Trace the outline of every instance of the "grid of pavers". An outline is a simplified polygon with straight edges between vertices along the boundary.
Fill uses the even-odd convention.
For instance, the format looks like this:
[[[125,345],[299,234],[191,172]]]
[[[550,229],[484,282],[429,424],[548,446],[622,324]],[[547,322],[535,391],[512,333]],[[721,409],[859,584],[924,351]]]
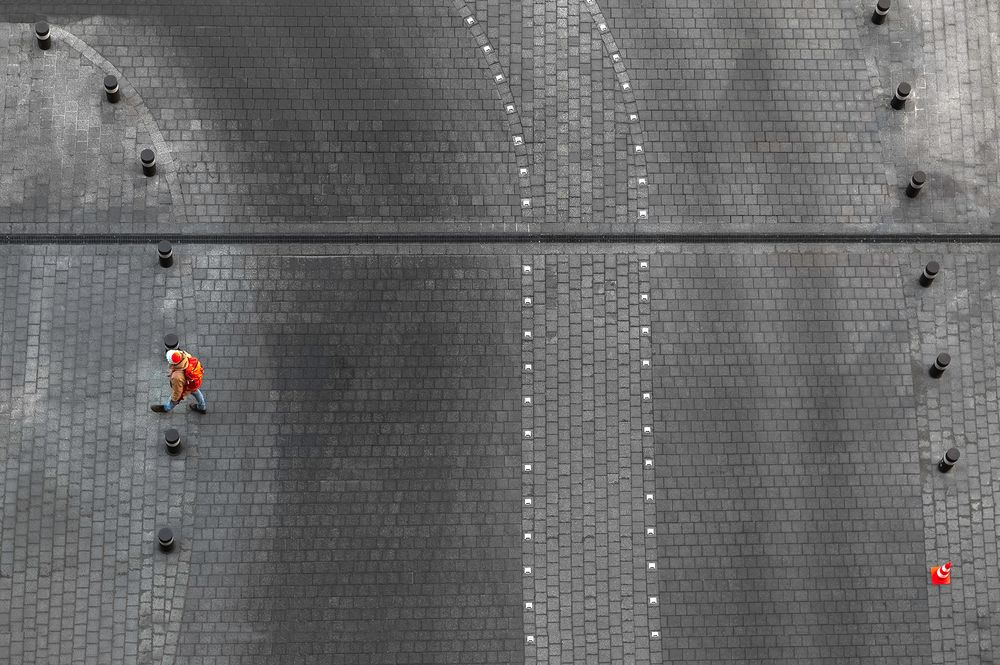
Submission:
[[[527,663],[572,662],[659,662],[659,599],[655,569],[655,513],[652,492],[652,416],[652,402],[642,399],[643,382],[650,382],[649,352],[648,297],[640,293],[640,260],[632,255],[528,255],[521,266],[522,346],[522,439],[525,636]]]
[[[995,340],[997,251],[974,247],[630,247],[615,255],[606,247],[359,247],[337,256],[320,247],[182,246],[175,267],[161,271],[148,247],[0,247],[0,461],[0,662],[360,663],[429,662],[991,662],[1000,634],[995,492],[1000,491]],[[884,26],[870,24],[871,5],[825,0],[800,9],[772,1],[683,5],[621,0],[444,0],[438,3],[196,2],[141,4],[112,0],[16,2],[0,7],[0,233],[525,230],[759,230],[992,231],[1000,206],[1000,144],[997,133],[1000,14],[991,0],[896,1]],[[151,416],[145,402],[162,398],[162,333],[175,332],[209,364],[211,415]],[[157,146],[160,174],[142,178],[135,154],[146,143]],[[166,458],[161,433],[167,422],[183,431],[185,454]],[[103,74],[119,73],[125,99],[111,108],[99,90]],[[927,567],[951,559],[956,565],[950,587],[929,587]],[[913,82],[916,100],[894,112],[885,103],[900,80]],[[169,557],[151,547],[156,529],[166,522],[180,534]],[[36,49],[29,21],[56,23],[52,51]],[[930,176],[924,195],[906,199],[902,186],[917,167]],[[930,290],[916,284],[919,268],[935,257],[944,273]],[[956,358],[944,378],[929,378],[926,367],[942,349]],[[957,469],[941,475],[934,463],[953,444],[963,452]]]
[[[275,658],[307,663],[519,662],[521,657],[520,435],[517,396],[520,310],[514,257],[281,256],[270,252],[215,252],[195,260],[194,277],[200,333],[196,347],[210,373],[206,389],[212,413],[198,424],[198,442],[189,453],[197,459],[197,499],[190,541],[192,568],[178,644],[180,662],[273,663]]]
[[[875,254],[841,256],[816,252],[736,254],[694,250],[691,254],[651,256],[654,392],[658,397],[656,440],[664,653],[666,662],[752,662],[923,663],[930,654],[916,419],[903,287],[895,257]]]
[[[314,231],[335,220],[342,229],[378,220],[407,229],[406,221],[451,222],[447,227],[503,225],[520,218],[514,149],[491,75],[452,2],[414,3],[392,0],[357,3],[250,3],[234,0],[206,3],[191,0],[138,6],[125,1],[93,3],[56,0],[39,3],[15,3],[0,10],[0,21],[9,21],[22,38],[15,47],[37,57],[28,22],[43,17],[74,34],[106,56],[143,97],[181,164],[179,176],[190,219],[188,228],[219,231],[286,230]],[[66,47],[57,41],[47,59]],[[38,85],[57,85],[57,78]]]
[[[606,229],[631,230],[648,219],[648,183],[642,118],[637,110],[633,82],[609,21],[605,19],[598,0],[555,0],[551,2],[499,2],[495,0],[477,0],[468,4],[482,16],[488,34],[510,74],[510,84],[529,146],[528,174],[532,216],[546,230]]]
[[[670,246],[616,256],[601,247],[557,248],[525,256],[515,246],[484,257],[476,247],[388,247],[345,258],[317,248],[181,247],[174,268],[159,269],[150,247],[3,248],[0,411],[4,478],[0,522],[0,659],[13,662],[142,661],[255,663],[297,657],[306,662],[444,661],[537,662],[543,646],[565,662],[631,655],[625,635],[635,634],[635,662],[771,662],[800,659],[860,662],[972,663],[989,661],[997,642],[997,482],[994,334],[996,251],[971,247],[870,249]],[[162,396],[160,335],[176,331],[211,367],[210,417],[149,415],[145,402]],[[155,528],[174,525],[181,544],[169,557],[153,551]],[[165,423],[181,428],[187,450],[171,460],[161,450]],[[929,587],[927,567],[951,558],[956,565],[951,587]],[[920,269],[931,257],[942,261],[942,274],[929,290],[915,284]],[[933,465],[950,444],[963,450],[959,466],[944,476]],[[927,377],[927,364],[943,349],[956,358],[942,379]],[[80,381],[97,379],[102,393],[88,405]],[[541,461],[529,486],[522,468],[528,454]],[[529,513],[523,503],[528,486],[536,503]],[[525,409],[526,390],[544,396]]]
[[[955,254],[925,250],[913,255],[904,285],[908,311],[913,312],[910,329],[922,480],[926,555],[929,566],[950,560],[954,565],[950,587],[934,587],[928,599],[931,627],[933,664],[990,662],[1000,641],[1000,624],[995,613],[1000,604],[1000,568],[998,564],[998,525],[995,494],[1000,490],[1000,456],[995,443],[1000,435],[1000,418],[997,413],[998,367],[996,359],[998,294],[995,277],[1000,269],[1000,259],[995,252],[971,251]],[[929,288],[922,288],[914,277],[929,260],[938,260],[943,270]],[[954,446],[962,453],[958,465],[945,475],[934,468],[945,451]],[[939,353],[949,352],[953,361],[943,376],[936,379],[929,376],[929,368]]]
[[[132,3],[49,0],[38,4],[14,3],[0,10],[7,60],[48,62],[42,78],[34,79],[27,109],[6,93],[5,106],[45,117],[44,98],[74,71],[50,66],[68,46],[60,40],[46,55],[34,49],[28,22],[44,16],[97,50],[145,102],[179,167],[172,220],[148,207],[102,205],[120,185],[102,180],[84,193],[53,174],[57,152],[94,174],[119,148],[99,145],[117,131],[103,112],[95,123],[95,89],[84,75],[63,90],[75,98],[55,108],[57,124],[89,132],[87,141],[58,140],[36,128],[13,134],[23,151],[47,156],[6,177],[0,190],[36,210],[26,217],[13,207],[15,221],[34,231],[61,230],[51,212],[89,231],[109,223],[122,230],[161,230],[182,220],[186,229],[223,232],[421,229],[504,230],[521,221],[540,230],[745,230],[764,227],[817,230],[992,230],[1000,203],[1000,144],[996,130],[999,14],[985,1],[897,3],[884,26],[871,25],[871,7],[830,0],[803,9],[770,1],[753,5],[649,5],[631,0],[457,0],[428,5],[389,0],[351,5],[178,2],[137,9]],[[913,82],[916,97],[906,111],[890,111],[886,103],[900,80]],[[930,180],[926,193],[914,202],[901,193],[911,172],[925,170]],[[17,84],[25,69],[8,68],[7,78]],[[133,167],[129,144],[124,165]]]
[[[882,26],[865,25],[862,33],[873,81],[880,131],[889,156],[886,171],[891,189],[884,219],[920,231],[995,231],[1000,207],[1000,140],[996,116],[1000,105],[1000,15],[994,3],[975,0],[938,0],[916,3],[905,0],[893,4],[890,16]],[[905,112],[888,112],[885,108],[897,85],[904,81],[912,84],[913,96]],[[903,197],[902,192],[910,175],[918,169],[927,172],[926,194],[914,202]]]
[[[830,0],[795,8],[779,2],[651,3],[628,0],[605,0],[605,9],[636,77],[635,91],[648,133],[652,218],[661,223],[761,226],[783,223],[799,224],[835,221],[856,224],[876,221],[888,193],[871,86],[860,41],[863,28],[856,6]]]
[[[3,158],[0,162],[0,233],[46,232],[51,233],[102,233],[140,231],[155,228],[169,228],[174,202],[182,212],[181,201],[174,201],[170,187],[173,179],[167,172],[172,166],[165,153],[159,156],[161,178],[144,178],[138,156],[142,148],[162,145],[141,99],[130,86],[123,101],[113,106],[104,100],[103,76],[114,73],[69,34],[54,34],[60,46],[44,52],[34,47],[35,37],[24,25],[0,23],[0,143],[3,147]]]
[[[155,445],[161,433],[145,402],[161,396],[162,345],[150,332],[165,329],[184,331],[193,321],[185,303],[181,271],[157,273],[155,256],[118,250],[19,248],[3,247],[0,257],[0,326],[5,348],[0,384],[0,453],[4,462],[0,536],[0,661],[14,663],[135,662],[140,654],[160,656],[166,638],[168,613],[181,607],[186,579],[185,555],[169,560],[157,556],[150,546],[154,526],[165,521],[183,522],[182,503],[194,491],[183,460],[168,461]]]

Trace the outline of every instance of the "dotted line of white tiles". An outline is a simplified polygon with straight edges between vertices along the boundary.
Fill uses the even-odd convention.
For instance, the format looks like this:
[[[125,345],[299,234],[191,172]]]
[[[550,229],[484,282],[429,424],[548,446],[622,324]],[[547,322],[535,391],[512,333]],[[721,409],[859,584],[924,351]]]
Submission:
[[[648,259],[638,260],[640,348],[640,403],[642,435],[643,467],[642,479],[644,499],[644,525],[647,541],[645,549],[647,556],[646,566],[647,622],[649,633],[650,662],[660,662],[660,650],[661,620],[659,611],[658,574],[656,527],[657,523],[653,429],[653,412],[651,318],[649,267]]]
[[[528,149],[520,113],[515,103],[509,83],[509,77],[501,65],[496,49],[490,42],[485,29],[469,7],[463,0],[453,0],[453,4],[475,41],[486,63],[492,77],[498,95],[507,116],[512,143],[518,167],[518,182],[521,195],[521,205],[522,217],[531,217],[531,187]]]
[[[635,220],[642,223],[649,219],[648,191],[648,175],[646,163],[644,134],[638,112],[638,107],[625,61],[611,33],[610,28],[596,0],[581,0],[585,8],[589,11],[616,74],[616,79],[624,97],[626,111],[629,121],[627,126],[630,139],[629,154],[635,165],[635,175],[629,174],[629,189],[635,188],[636,193],[637,208]]]
[[[522,328],[521,336],[522,340],[522,432],[521,436],[522,456],[522,512],[523,542],[522,546],[524,621],[526,649],[536,647],[540,636],[537,632],[534,602],[534,550],[535,536],[531,530],[534,519],[534,449],[535,439],[534,416],[535,412],[534,395],[534,327],[535,283],[534,268],[529,262],[521,265],[522,288],[521,292]]]

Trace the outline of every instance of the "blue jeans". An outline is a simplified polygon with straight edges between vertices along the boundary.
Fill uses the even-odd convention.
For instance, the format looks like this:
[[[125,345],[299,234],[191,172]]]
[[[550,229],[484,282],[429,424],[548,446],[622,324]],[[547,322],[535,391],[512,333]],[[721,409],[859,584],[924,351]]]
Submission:
[[[195,399],[199,408],[203,409],[207,408],[205,398],[201,390],[199,389],[190,394],[195,398]],[[163,405],[164,410],[168,412],[181,402],[174,403],[168,396],[168,398]]]

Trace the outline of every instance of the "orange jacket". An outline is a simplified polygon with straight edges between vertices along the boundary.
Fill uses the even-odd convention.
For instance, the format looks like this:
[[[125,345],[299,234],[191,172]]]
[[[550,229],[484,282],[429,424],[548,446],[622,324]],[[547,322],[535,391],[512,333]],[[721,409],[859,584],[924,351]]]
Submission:
[[[179,402],[186,396],[194,392],[201,385],[192,385],[189,381],[185,371],[188,367],[190,361],[199,362],[189,354],[183,351],[183,357],[180,363],[170,365],[168,374],[171,388],[171,401],[175,402]]]

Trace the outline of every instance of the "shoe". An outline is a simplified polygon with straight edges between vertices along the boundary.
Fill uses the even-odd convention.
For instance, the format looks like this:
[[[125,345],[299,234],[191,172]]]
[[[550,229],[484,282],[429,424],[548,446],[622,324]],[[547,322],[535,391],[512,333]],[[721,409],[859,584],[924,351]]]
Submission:
[[[164,413],[167,411],[166,410],[163,405],[159,404],[154,404],[150,406],[151,411],[158,413]]]
[[[201,408],[196,404],[192,404],[188,403],[188,408],[193,411],[203,414],[207,413],[207,408]]]

